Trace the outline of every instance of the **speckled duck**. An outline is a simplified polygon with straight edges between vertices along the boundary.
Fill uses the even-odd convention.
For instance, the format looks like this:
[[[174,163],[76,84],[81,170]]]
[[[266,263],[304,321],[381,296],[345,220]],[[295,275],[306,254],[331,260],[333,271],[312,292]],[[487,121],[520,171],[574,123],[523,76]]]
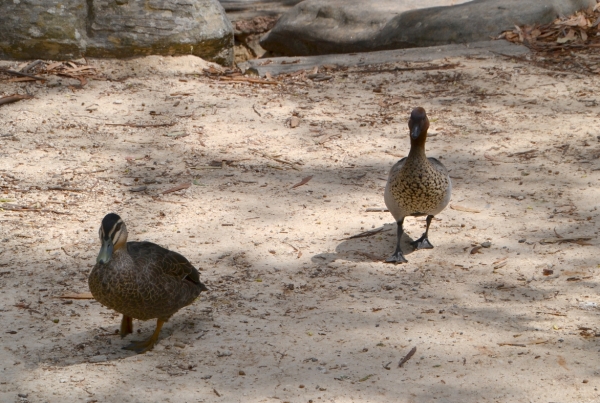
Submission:
[[[150,242],[127,242],[127,226],[117,214],[109,213],[102,221],[99,234],[102,245],[96,264],[92,270],[88,279],[89,287],[94,298],[104,306],[123,314],[120,331],[121,338],[133,332],[132,318],[142,320],[157,319],[156,329],[149,339],[138,342],[134,342],[122,348],[141,353],[151,350],[157,341],[162,325],[180,309],[192,303],[202,291],[207,291],[206,286],[199,280],[199,273],[186,258],[177,253]]]
[[[412,243],[414,249],[429,249],[434,248],[428,239],[429,227],[434,216],[442,211],[449,203],[451,196],[452,184],[446,168],[438,159],[426,157],[425,146],[429,124],[425,110],[421,107],[417,107],[412,112],[408,123],[410,134],[411,148],[408,156],[400,160],[391,168],[384,194],[385,203],[398,225],[396,251],[385,261],[393,263],[407,263],[400,246],[400,241],[403,230],[403,223],[406,216],[426,216],[426,230],[420,238]]]

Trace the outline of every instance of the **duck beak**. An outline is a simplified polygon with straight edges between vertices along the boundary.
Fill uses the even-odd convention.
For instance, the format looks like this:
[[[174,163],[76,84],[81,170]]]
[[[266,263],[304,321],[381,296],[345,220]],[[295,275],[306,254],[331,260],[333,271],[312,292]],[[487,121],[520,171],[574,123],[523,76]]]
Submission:
[[[420,135],[422,127],[422,123],[420,122],[415,124],[414,125],[410,134],[412,139],[416,140]]]
[[[107,264],[111,259],[113,253],[113,249],[114,247],[111,240],[109,239],[105,239],[107,240],[102,240],[102,245],[99,253],[97,259],[97,263],[103,264]]]

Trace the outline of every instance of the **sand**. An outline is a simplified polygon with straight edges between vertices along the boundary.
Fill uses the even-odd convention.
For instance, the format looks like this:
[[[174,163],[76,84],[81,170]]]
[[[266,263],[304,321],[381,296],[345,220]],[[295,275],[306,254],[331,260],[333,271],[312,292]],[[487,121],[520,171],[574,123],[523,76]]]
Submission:
[[[460,63],[456,68],[438,71],[366,72],[357,69],[321,71],[333,79],[315,82],[300,74],[277,85],[218,82],[202,73],[210,64],[193,57],[150,57],[126,61],[87,60],[98,72],[81,88],[77,80],[54,76],[46,83],[1,82],[0,96],[29,92],[34,98],[0,106],[0,233],[0,401],[5,402],[484,402],[598,402],[598,254],[599,108],[596,98],[600,85],[598,76],[552,70],[499,56],[442,60],[433,63]],[[210,290],[167,322],[155,350],[140,356],[120,348],[133,340],[150,336],[155,323],[134,321],[136,333],[122,340],[116,334],[121,316],[90,299],[60,299],[66,293],[88,293],[87,278],[100,247],[97,233],[102,216],[118,212],[128,225],[130,240],[148,240],[180,252],[196,265]],[[451,205],[433,220],[429,238],[436,248],[405,254],[410,263],[395,266],[383,262],[394,250],[396,227],[382,200],[388,169],[409,151],[407,119],[414,106],[424,106],[431,122],[427,154],[441,159],[450,171],[454,187]],[[408,218],[404,227],[414,240],[422,234],[424,219]],[[417,351],[400,369],[397,364],[415,346]],[[359,238],[350,237],[372,229],[375,233]],[[181,184],[188,188],[163,194]],[[310,175],[308,183],[291,188]]]

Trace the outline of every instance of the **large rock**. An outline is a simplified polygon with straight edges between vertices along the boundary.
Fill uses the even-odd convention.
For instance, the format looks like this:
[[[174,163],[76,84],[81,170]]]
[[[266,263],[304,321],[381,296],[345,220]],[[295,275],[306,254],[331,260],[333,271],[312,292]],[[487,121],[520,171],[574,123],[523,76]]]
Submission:
[[[291,56],[359,52],[471,42],[486,40],[518,25],[550,22],[559,15],[567,15],[596,4],[595,0],[476,0],[472,1],[458,0],[385,0],[370,2],[362,0],[306,0],[284,14],[270,33],[262,39],[261,46],[274,53]]]
[[[218,0],[9,0],[0,2],[0,58],[29,59],[35,58],[66,59],[84,56],[99,57],[123,57],[152,54],[168,55],[189,54],[230,66],[233,61],[233,29]]]

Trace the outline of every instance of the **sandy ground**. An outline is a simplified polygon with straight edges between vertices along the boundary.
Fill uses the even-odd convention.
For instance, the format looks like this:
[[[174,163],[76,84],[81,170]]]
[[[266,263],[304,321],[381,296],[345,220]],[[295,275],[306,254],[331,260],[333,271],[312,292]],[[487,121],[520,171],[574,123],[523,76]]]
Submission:
[[[1,82],[0,95],[29,92],[35,98],[0,107],[0,256],[0,402],[600,402],[598,319],[598,255],[599,107],[595,99],[600,89],[599,77],[547,70],[501,57],[445,60],[436,63],[461,63],[457,68],[438,71],[328,71],[333,80],[314,82],[299,75],[277,86],[215,81],[201,73],[208,64],[194,57],[150,57],[128,61],[89,60],[103,79],[92,79],[80,90],[76,80],[57,76],[45,83]],[[97,233],[101,218],[114,210],[128,223],[130,240],[149,240],[180,252],[196,265],[210,290],[167,322],[155,350],[141,356],[120,349],[132,339],[149,337],[155,322],[133,322],[141,332],[122,341],[116,334],[121,317],[92,300],[57,299],[63,294],[88,292],[87,279],[100,246]],[[429,237],[436,248],[407,254],[408,264],[393,266],[382,261],[393,252],[396,228],[390,213],[366,209],[384,207],[383,191],[389,168],[409,151],[407,119],[412,107],[425,106],[432,122],[426,151],[446,163],[454,182],[451,207],[434,219]],[[422,233],[425,220],[409,218],[405,228],[414,239]],[[400,369],[397,364],[415,346],[416,354]],[[163,191],[188,182],[190,188],[162,195]],[[368,237],[348,238],[374,228],[382,230]],[[301,120],[294,129],[287,120],[295,115]],[[14,205],[29,207],[30,211],[14,211]],[[290,188],[310,175],[309,183]]]

